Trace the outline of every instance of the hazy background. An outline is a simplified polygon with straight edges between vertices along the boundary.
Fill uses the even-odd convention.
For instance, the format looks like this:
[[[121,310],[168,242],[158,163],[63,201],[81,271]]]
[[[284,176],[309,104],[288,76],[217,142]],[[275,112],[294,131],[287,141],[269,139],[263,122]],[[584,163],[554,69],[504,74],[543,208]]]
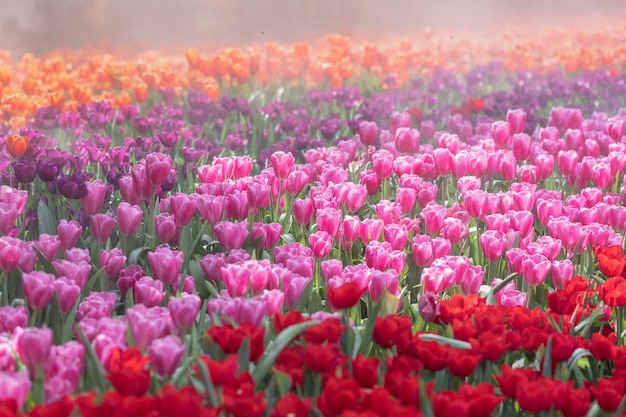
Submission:
[[[566,25],[581,29],[608,18],[615,22],[625,21],[626,2],[621,0],[352,0],[0,0],[0,48],[10,50],[17,58],[27,51],[40,55],[58,48],[76,48],[88,45],[132,45],[138,48],[156,48],[175,51],[191,46],[206,48],[211,47],[244,45],[255,42],[274,41],[290,42],[308,38],[312,35],[333,32],[338,32],[370,40],[391,36],[405,36],[422,31],[428,27],[452,36],[472,34],[493,36],[499,29],[512,24],[531,33],[549,25]]]

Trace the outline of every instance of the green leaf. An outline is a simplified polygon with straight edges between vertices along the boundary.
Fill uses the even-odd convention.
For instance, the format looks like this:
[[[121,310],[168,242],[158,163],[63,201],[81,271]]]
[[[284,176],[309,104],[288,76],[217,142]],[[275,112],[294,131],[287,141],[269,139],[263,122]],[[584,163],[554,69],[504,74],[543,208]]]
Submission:
[[[39,201],[37,208],[37,216],[39,232],[40,235],[44,234],[53,235],[57,235],[57,225],[55,220],[49,208],[43,201]]]
[[[80,296],[76,301],[70,312],[66,315],[62,330],[62,339],[64,343],[70,340],[72,335],[72,330],[74,326],[75,320],[76,318],[75,313],[77,309],[80,302]]]
[[[212,408],[216,408],[218,406],[218,402],[214,385],[213,385],[207,365],[199,358],[196,358],[195,362],[200,370],[201,375],[204,386],[207,392],[209,404]]]
[[[316,312],[324,310],[321,297],[318,291],[312,291],[309,304],[309,313],[312,314]]]
[[[449,345],[454,348],[462,349],[467,350],[471,349],[471,344],[467,342],[446,337],[436,334],[421,334],[417,337],[425,341],[435,341],[441,344],[445,344]]]
[[[83,290],[83,294],[87,295],[90,294],[93,287],[98,280],[104,276],[103,274],[105,267],[101,267],[103,268],[98,269],[95,274],[93,274],[86,284],[84,289]]]
[[[542,371],[543,375],[547,378],[552,378],[552,352],[553,338],[554,337],[550,336],[547,343],[543,360],[543,364]]]
[[[128,258],[128,263],[132,265],[137,264],[140,256],[142,252],[152,249],[150,246],[143,246],[133,250],[130,254]]]
[[[290,376],[286,373],[278,370],[274,371],[274,375],[279,396],[280,397],[287,395],[291,390],[292,384],[292,380]]]
[[[293,309],[299,311],[303,311],[305,306],[309,303],[311,296],[315,280],[311,279],[304,288]]]
[[[250,339],[247,335],[243,341],[238,351],[238,368],[240,372],[248,371],[250,362]]]
[[[359,352],[363,354],[367,354],[370,347],[372,343],[372,337],[376,320],[379,314],[380,306],[382,299],[379,299],[368,314],[367,322],[364,329],[362,336],[362,341],[361,346]]]
[[[257,388],[270,371],[281,351],[294,339],[310,327],[319,323],[319,321],[309,321],[290,326],[284,329],[266,349],[264,354],[257,363],[252,376],[255,382]]]
[[[89,375],[90,379],[99,392],[104,392],[106,389],[105,385],[106,378],[105,373],[93,348],[83,330],[78,325],[76,328],[80,339],[83,344],[85,349],[87,362],[92,369],[90,370],[86,370],[86,374]]]
[[[36,247],[32,246],[35,251],[36,251],[37,255],[37,259],[41,264],[43,266],[44,272],[56,275],[56,271],[53,266],[52,264]]]

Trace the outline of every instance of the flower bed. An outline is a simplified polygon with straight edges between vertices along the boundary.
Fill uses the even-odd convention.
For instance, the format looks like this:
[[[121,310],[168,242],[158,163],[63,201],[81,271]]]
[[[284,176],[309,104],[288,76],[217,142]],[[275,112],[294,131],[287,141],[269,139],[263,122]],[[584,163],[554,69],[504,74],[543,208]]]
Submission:
[[[602,66],[603,51],[572,68],[567,58],[557,70],[540,59],[515,72],[507,55],[466,71],[424,64],[422,74],[408,74],[417,62],[403,61],[399,72],[382,65],[405,56],[401,49],[378,55],[376,47],[355,45],[338,36],[322,49],[268,47],[261,69],[253,71],[255,53],[230,50],[209,58],[189,50],[186,59],[138,62],[93,58],[69,72],[58,56],[44,61],[26,57],[14,69],[1,72],[4,127],[0,141],[0,409],[4,415],[56,415],[357,416],[623,415],[626,411],[624,307],[626,303],[624,176],[626,165],[624,77],[618,66]],[[331,52],[342,75],[317,78],[312,58]],[[358,64],[356,74],[347,70],[347,63]],[[72,83],[73,74],[89,81]]]

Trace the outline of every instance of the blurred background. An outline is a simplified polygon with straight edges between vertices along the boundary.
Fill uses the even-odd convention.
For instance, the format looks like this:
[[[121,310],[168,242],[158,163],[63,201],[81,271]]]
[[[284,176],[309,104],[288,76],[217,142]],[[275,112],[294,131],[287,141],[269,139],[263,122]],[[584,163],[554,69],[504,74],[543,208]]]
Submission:
[[[309,38],[313,35],[338,32],[366,40],[378,40],[383,37],[406,36],[429,28],[451,35],[492,36],[504,27],[516,26],[518,30],[530,32],[552,25],[568,26],[580,28],[610,19],[618,22],[626,17],[624,0],[0,0],[0,48],[9,50],[16,56],[29,52],[40,55],[55,49],[90,46],[107,47],[130,45],[140,49],[155,48],[178,51],[191,46],[203,48],[245,45],[256,42],[280,41],[291,42]]]

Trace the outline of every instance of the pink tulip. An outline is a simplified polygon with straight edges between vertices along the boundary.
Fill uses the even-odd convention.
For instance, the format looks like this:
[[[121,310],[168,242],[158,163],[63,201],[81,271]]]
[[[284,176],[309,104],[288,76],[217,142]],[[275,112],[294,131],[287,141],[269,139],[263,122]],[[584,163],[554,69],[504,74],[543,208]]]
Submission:
[[[484,278],[484,273],[480,265],[470,265],[461,283],[461,288],[464,294],[468,295],[478,293],[483,282]]]
[[[378,128],[375,122],[361,121],[358,126],[358,130],[359,138],[362,144],[366,146],[370,146],[374,144],[378,133]]]
[[[551,261],[542,255],[537,254],[533,255],[528,255],[522,262],[522,274],[524,278],[530,285],[535,286],[540,285],[546,278],[551,269]]]
[[[18,266],[22,255],[22,250],[19,244],[19,240],[14,238],[8,237],[0,237],[0,270],[7,272],[15,271]]]
[[[342,224],[341,229],[342,245],[347,246],[353,243],[360,237],[361,227],[361,219],[357,216],[345,216]]]
[[[84,262],[88,264],[92,261],[88,249],[83,249],[73,247],[75,248],[68,249],[65,254],[65,260],[72,263],[77,263]]]
[[[6,306],[2,306],[0,309],[0,333],[13,332],[18,327],[23,328],[27,326],[28,320],[28,310],[23,306],[16,307]]]
[[[433,240],[430,236],[426,235],[416,235],[413,239],[411,248],[413,259],[417,266],[424,267],[428,267],[432,262],[435,259],[433,253]]]
[[[147,155],[145,159],[146,172],[150,183],[154,186],[160,186],[166,180],[170,173],[172,166],[172,161],[169,155],[153,152]]]
[[[117,301],[117,294],[110,292],[91,292],[91,294],[82,300],[76,312],[76,317],[78,321],[82,321],[84,319],[93,319],[98,320],[105,317],[110,317]]]
[[[424,292],[431,292],[436,293],[447,290],[447,289],[454,284],[454,271],[448,266],[444,264],[441,264],[437,266],[433,265],[422,270],[421,281]]]
[[[497,121],[492,124],[492,136],[494,141],[499,148],[508,148],[510,143],[511,137],[511,128],[508,122],[501,121]]]
[[[61,243],[57,235],[40,234],[38,241],[33,242],[34,247],[49,261],[51,261],[55,259],[61,246]],[[0,254],[0,260],[2,257]]]
[[[0,401],[15,401],[18,409],[22,409],[25,403],[28,394],[31,388],[31,382],[28,373],[23,371],[17,372],[0,372],[0,380],[4,382],[0,386]]]
[[[46,327],[40,328],[25,328],[22,333],[18,336],[16,343],[16,348],[19,355],[24,364],[28,367],[29,371],[34,374],[36,368],[44,365],[50,353],[50,349],[53,344],[54,334],[52,330]]]
[[[115,280],[119,272],[123,269],[127,259],[124,255],[121,249],[115,248],[107,252],[103,250],[100,251],[100,268],[104,268],[104,272],[106,276],[110,279]]]
[[[58,277],[66,276],[66,277],[78,285],[81,289],[84,288],[90,276],[92,267],[89,263],[83,260],[78,261],[74,260],[73,261],[56,259],[52,263],[52,264]]]
[[[404,250],[408,239],[408,231],[405,226],[403,226],[396,224],[389,224],[384,227],[384,237],[385,241],[390,243],[392,250]]]
[[[105,244],[111,235],[113,231],[116,222],[111,213],[104,214],[97,214],[93,215],[90,219],[91,233],[93,238],[101,244]]]
[[[510,127],[511,134],[519,134],[523,132],[525,128],[526,119],[527,115],[523,109],[512,109],[507,111],[506,120]]]
[[[373,302],[376,303],[384,291],[395,296],[400,295],[400,289],[398,283],[398,275],[396,271],[392,269],[384,272],[376,270],[372,272],[369,287],[369,292]]]
[[[319,259],[323,258],[329,254],[332,247],[333,241],[333,237],[328,233],[324,231],[318,231],[310,235],[309,236],[309,244],[314,256]]]
[[[303,226],[309,224],[311,220],[313,212],[313,208],[312,201],[308,198],[304,199],[298,199],[294,200],[293,205],[293,210],[294,218],[299,225]]]
[[[167,246],[161,246],[152,251],[147,253],[148,262],[153,273],[154,278],[166,285],[171,285],[175,280],[180,271],[184,258],[184,254],[180,251],[172,250]]]
[[[423,217],[427,232],[432,235],[437,234],[441,229],[443,225],[444,220],[447,215],[447,211],[446,208],[435,203],[430,203],[422,210],[421,216]]]
[[[444,223],[441,232],[441,237],[449,240],[452,245],[456,244],[469,235],[469,228],[458,218],[449,217],[444,220]]]
[[[131,205],[126,202],[122,202],[118,205],[117,214],[117,223],[121,234],[127,236],[134,235],[141,223],[143,212],[141,208],[137,205]]]
[[[419,149],[420,141],[420,134],[418,130],[407,127],[401,127],[396,130],[394,137],[395,139],[395,146],[397,150],[401,153],[411,153],[415,152]]]
[[[165,296],[165,292],[163,290],[163,282],[155,280],[150,277],[144,276],[137,281],[134,286],[133,291],[134,300],[135,304],[142,304],[148,307],[158,306]]]
[[[151,365],[156,373],[162,377],[168,378],[173,375],[183,356],[186,351],[186,347],[177,336],[170,335],[163,338],[153,340],[148,349],[148,353],[151,360]]]
[[[183,294],[181,298],[175,297],[170,297],[168,304],[168,308],[174,325],[181,331],[189,329],[194,324],[201,305],[201,300],[196,294]]]
[[[61,277],[54,281],[54,288],[56,292],[59,305],[59,309],[62,313],[66,314],[70,312],[76,303],[77,299],[81,292],[81,287],[73,281],[66,277]]]
[[[503,233],[493,230],[488,230],[480,235],[480,246],[486,259],[493,262],[499,259],[504,253],[507,247],[507,237]]]
[[[303,277],[299,275],[292,275],[283,279],[282,286],[285,296],[284,301],[286,308],[293,308],[296,304],[300,297],[303,291],[306,286],[310,281],[310,279]]]
[[[210,224],[214,225],[221,221],[224,210],[224,196],[216,196],[203,194],[198,196],[196,202],[199,214],[202,218]]]
[[[360,184],[355,185],[351,185],[348,189],[346,194],[344,203],[348,211],[354,213],[362,208],[365,202],[367,195],[367,190],[365,186]]]
[[[141,304],[129,308],[126,312],[126,318],[132,333],[136,346],[142,350],[146,350],[151,343],[162,335],[167,326],[167,321],[163,316],[159,307],[153,307],[149,308]]]
[[[377,193],[381,183],[381,179],[377,173],[372,170],[365,170],[360,173],[360,183],[366,187],[367,193],[368,196],[372,196]]]
[[[49,359],[45,366],[44,371],[45,385],[44,383],[45,398],[47,403],[52,403],[59,400],[65,396],[73,395],[77,388],[84,370],[84,346],[79,342],[73,340],[62,345],[56,346],[52,346]]]
[[[61,243],[61,249],[65,251],[74,247],[75,247],[82,233],[83,229],[81,225],[75,220],[69,221],[62,219],[59,223],[57,231],[58,233],[58,238]]]
[[[107,184],[104,184],[100,179],[95,181],[86,183],[87,191],[87,195],[81,199],[82,205],[86,212],[90,214],[95,214],[99,212],[102,208],[107,192],[108,188]]]
[[[365,258],[367,266],[376,270],[385,271],[389,266],[389,255],[392,250],[391,245],[387,242],[372,241],[365,247]]]
[[[37,310],[41,310],[47,306],[54,292],[54,275],[43,272],[36,271],[22,274],[22,283],[26,299],[31,308]]]
[[[19,213],[17,207],[13,206],[8,203],[0,202],[0,235],[8,235],[14,229]]]
[[[244,221],[244,222],[235,223],[229,222],[221,222],[214,226],[214,230],[215,236],[224,251],[229,251],[233,249],[241,249],[249,234],[248,227],[248,223]]]
[[[574,273],[574,266],[570,259],[566,259],[559,261],[552,261],[552,280],[554,284],[557,288],[563,288],[567,283],[573,277]]]
[[[373,153],[371,162],[373,169],[377,176],[382,179],[386,179],[392,176],[393,172],[393,164],[394,156],[388,151],[383,149]]]
[[[285,153],[281,151],[277,151],[272,154],[270,158],[271,164],[275,175],[278,179],[282,181],[286,179],[293,169],[295,159],[291,153]]]
[[[239,221],[243,220],[247,218],[250,207],[248,202],[247,193],[239,190],[234,190],[227,194],[225,192],[225,203],[224,207],[225,211],[225,216],[228,218],[232,218],[235,220]]]
[[[384,225],[383,221],[379,219],[373,219],[369,218],[365,219],[361,222],[361,227],[360,236],[362,241],[366,246],[371,241],[377,241],[381,236]]]
[[[337,233],[341,222],[342,214],[341,210],[335,209],[328,207],[316,211],[316,217],[318,229],[319,231],[323,231],[334,237]]]
[[[400,113],[395,111],[390,114],[389,120],[391,135],[395,135],[397,131],[401,128],[410,128],[412,123],[411,116],[409,113],[405,112]]]
[[[516,290],[514,282],[511,282],[506,285],[501,290],[496,293],[494,297],[499,304],[505,306],[525,306],[527,298],[526,293]],[[503,279],[495,278],[492,283],[492,287],[495,287],[501,283]]]

